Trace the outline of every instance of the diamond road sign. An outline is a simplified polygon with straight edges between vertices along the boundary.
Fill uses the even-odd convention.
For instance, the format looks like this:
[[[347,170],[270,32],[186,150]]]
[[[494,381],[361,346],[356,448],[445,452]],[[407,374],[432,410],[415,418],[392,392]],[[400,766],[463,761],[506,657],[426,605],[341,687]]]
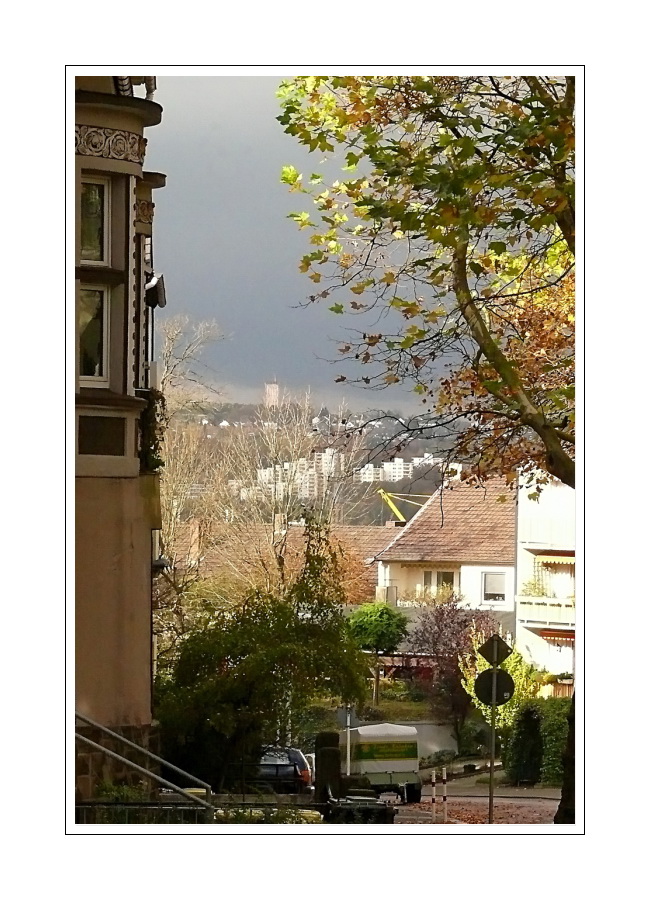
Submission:
[[[498,634],[494,634],[477,650],[489,664],[493,664],[500,665],[514,652]]]

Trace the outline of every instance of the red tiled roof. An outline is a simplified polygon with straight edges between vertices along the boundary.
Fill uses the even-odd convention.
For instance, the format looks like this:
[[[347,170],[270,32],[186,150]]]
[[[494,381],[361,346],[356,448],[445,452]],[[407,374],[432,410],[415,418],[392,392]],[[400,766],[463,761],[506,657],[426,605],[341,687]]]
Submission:
[[[181,570],[192,564],[198,567],[197,574],[204,578],[213,577],[234,567],[244,579],[246,574],[267,569],[271,558],[271,546],[274,536],[270,525],[252,524],[248,527],[223,525],[203,542],[198,541],[198,531],[192,539],[193,529],[191,523],[183,523],[176,535],[174,562]],[[355,585],[355,593],[364,600],[375,596],[376,574],[375,555],[386,547],[394,535],[393,531],[383,526],[347,526],[337,525],[330,528],[330,543],[333,548],[342,551],[343,558],[352,564],[352,581],[348,586]],[[297,525],[290,525],[287,532],[285,558],[289,567],[300,566],[304,549],[304,527]]]
[[[508,488],[504,479],[496,478],[480,486],[462,482],[453,482],[435,493],[404,527],[385,550],[376,556],[383,561],[473,563],[515,565],[515,536],[516,492]]]
[[[343,526],[337,525],[332,527],[330,539],[333,544],[340,543],[344,547],[356,551],[361,558],[365,560],[374,558],[381,550],[385,549],[394,536],[394,532],[385,526]]]

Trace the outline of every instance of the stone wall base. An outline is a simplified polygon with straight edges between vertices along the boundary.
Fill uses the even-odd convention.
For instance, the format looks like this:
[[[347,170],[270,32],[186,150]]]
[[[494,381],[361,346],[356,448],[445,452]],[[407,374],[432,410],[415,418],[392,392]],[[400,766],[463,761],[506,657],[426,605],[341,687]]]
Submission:
[[[130,768],[126,763],[114,759],[104,753],[97,751],[80,741],[76,741],[76,760],[75,793],[77,801],[96,799],[101,782],[132,787],[143,786],[157,791],[156,783]],[[160,766],[145,755],[92,727],[78,724],[76,732],[148,770],[160,775]],[[156,725],[125,726],[112,726],[112,730],[156,755],[160,755],[160,736]]]

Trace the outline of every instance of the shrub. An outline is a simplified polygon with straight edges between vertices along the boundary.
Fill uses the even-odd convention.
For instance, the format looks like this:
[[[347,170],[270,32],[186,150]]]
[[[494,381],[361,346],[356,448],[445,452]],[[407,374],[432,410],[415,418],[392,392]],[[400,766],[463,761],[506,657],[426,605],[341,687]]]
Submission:
[[[479,756],[483,753],[485,744],[490,739],[486,736],[485,727],[473,721],[467,721],[460,730],[458,744],[458,755],[462,757],[468,757]]]
[[[96,791],[96,798],[100,800],[106,800],[117,803],[140,802],[144,802],[150,799],[150,790],[148,786],[142,782],[138,785],[130,785],[123,783],[115,784],[109,781],[103,781],[98,784]]]
[[[440,750],[428,756],[421,758],[419,766],[421,768],[438,768],[452,762],[458,755],[452,750]]]
[[[543,760],[541,774],[541,781],[546,784],[561,785],[563,778],[563,763],[562,758],[566,746],[568,730],[568,718],[571,702],[570,698],[552,698],[540,702],[544,704],[544,713],[541,724],[541,732],[543,744]]]
[[[571,701],[567,698],[529,699],[519,709],[515,717],[505,753],[504,765],[510,782],[516,784],[522,782],[558,785],[562,783],[563,771],[562,757],[566,744],[568,728],[568,717]]]
[[[393,700],[405,700],[409,698],[409,690],[406,682],[399,680],[382,679],[380,682],[380,695],[382,699]]]
[[[540,722],[541,716],[539,701],[530,700],[522,704],[515,717],[506,750],[504,762],[509,782],[515,784],[525,783],[536,784],[540,779],[543,751]]]
[[[382,712],[379,708],[371,706],[366,706],[358,710],[358,718],[363,721],[373,721],[380,722],[384,717]]]
[[[427,695],[425,686],[418,682],[398,678],[394,679],[380,679],[380,695],[382,700],[422,702],[426,699]]]

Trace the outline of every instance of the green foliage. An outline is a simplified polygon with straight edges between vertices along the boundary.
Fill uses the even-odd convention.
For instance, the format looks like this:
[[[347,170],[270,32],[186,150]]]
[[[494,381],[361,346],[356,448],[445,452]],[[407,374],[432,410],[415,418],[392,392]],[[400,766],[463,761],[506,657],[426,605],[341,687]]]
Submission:
[[[509,463],[511,472],[540,443],[549,455],[538,455],[554,474],[572,484],[571,436],[562,423],[573,411],[568,384],[525,374],[531,362],[518,351],[530,335],[516,324],[522,308],[535,302],[536,295],[570,277],[574,250],[574,77],[556,76],[298,76],[284,82],[279,91],[283,129],[312,152],[332,152],[337,146],[345,157],[343,176],[325,187],[321,175],[306,184],[296,168],[285,166],[281,176],[292,192],[308,195],[316,209],[315,220],[292,214],[315,249],[303,256],[300,268],[320,289],[309,300],[324,300],[340,289],[343,301],[328,306],[335,314],[386,311],[387,331],[353,338],[344,351],[347,357],[371,366],[371,373],[359,380],[377,387],[406,381],[425,403],[435,402],[441,355],[455,362],[462,357],[491,399],[489,424],[515,422],[534,442]],[[568,333],[556,365],[571,357],[572,335]],[[493,427],[482,444],[486,450],[495,442]],[[504,453],[500,445],[491,465]]]
[[[379,707],[367,705],[369,706],[363,706],[358,709],[358,716],[360,720],[367,722],[380,722],[385,718],[384,711]]]
[[[377,708],[381,721],[398,723],[416,721],[431,720],[431,709],[427,699],[417,701],[408,699],[393,700],[385,699],[381,694]]]
[[[404,679],[397,678],[393,679],[380,679],[380,687],[382,702],[387,701],[395,701],[420,703],[426,699],[427,695],[426,691],[420,682]]]
[[[291,723],[292,742],[304,752],[309,753],[315,752],[315,743],[316,735],[321,732],[335,731],[338,727],[336,708],[331,701],[328,703],[324,701],[309,705],[305,709],[294,712]]]
[[[540,597],[547,596],[545,588],[541,581],[533,579],[526,582],[522,585],[520,592],[522,596],[529,596]]]
[[[156,683],[156,715],[160,722],[165,758],[220,788],[240,764],[255,763],[261,744],[288,741],[293,717],[299,720],[317,696],[342,698],[344,702],[361,702],[365,692],[365,660],[348,632],[340,602],[341,592],[334,557],[330,554],[326,532],[316,524],[308,523],[305,530],[305,557],[301,574],[283,597],[255,593],[239,608],[217,612],[210,624],[188,635],[167,675]]]
[[[467,720],[462,726],[459,731],[458,740],[458,755],[461,757],[477,757],[483,755],[486,751],[486,746],[489,739],[485,724],[481,725],[472,720]]]
[[[146,404],[139,417],[139,454],[141,471],[147,473],[156,473],[165,465],[162,456],[162,445],[164,438],[164,428],[166,403],[164,395],[159,390],[151,389],[147,391]]]
[[[103,800],[107,800],[118,803],[131,802],[143,802],[150,799],[150,788],[142,782],[138,785],[116,784],[109,781],[101,781],[98,785],[96,791],[96,799]]]
[[[434,753],[420,759],[419,768],[437,768],[448,765],[456,759],[458,755],[452,750],[439,750]]]
[[[511,675],[515,686],[513,698],[496,710],[496,729],[502,745],[505,745],[517,711],[524,701],[535,697],[539,689],[538,672],[534,665],[527,662],[519,651],[515,649],[500,667]],[[474,682],[479,673],[491,667],[477,651],[487,639],[488,635],[472,626],[471,635],[472,651],[460,654],[459,661],[463,687],[471,698],[475,707],[489,724],[491,706],[482,703],[477,698],[474,689]],[[512,639],[506,634],[506,642]]]
[[[545,784],[561,785],[563,776],[563,765],[562,758],[566,745],[568,730],[568,718],[571,702],[568,698],[539,699],[528,700],[520,706],[513,722],[505,760],[506,772],[510,783],[534,783],[541,782]]]
[[[348,619],[348,629],[354,640],[361,649],[374,652],[376,654],[389,654],[395,652],[401,642],[406,637],[408,620],[404,614],[385,603],[368,603],[360,606]]]
[[[561,785],[563,780],[563,754],[567,745],[568,725],[568,719],[571,702],[570,698],[550,698],[539,701],[542,705],[541,735],[543,744],[543,760],[541,774],[541,781],[545,784]]]

